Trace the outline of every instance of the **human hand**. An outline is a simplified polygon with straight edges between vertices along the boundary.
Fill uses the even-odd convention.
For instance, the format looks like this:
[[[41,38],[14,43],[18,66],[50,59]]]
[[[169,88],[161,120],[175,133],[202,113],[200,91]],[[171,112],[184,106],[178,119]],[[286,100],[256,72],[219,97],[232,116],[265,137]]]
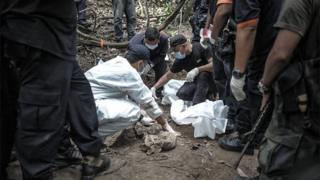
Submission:
[[[231,91],[233,95],[236,99],[238,101],[242,101],[246,99],[246,95],[243,89],[245,84],[245,80],[246,76],[244,76],[238,79],[233,76],[232,77],[230,84]]]
[[[193,82],[195,77],[199,74],[199,69],[197,68],[195,68],[193,69],[187,73],[186,80],[186,82]]]
[[[152,93],[152,95],[155,99],[159,99],[158,98],[156,94],[156,89],[157,88],[153,87],[150,89]]]
[[[174,130],[173,129],[169,124],[167,121],[163,126],[162,126],[164,130],[174,134],[174,135],[179,136],[182,134],[178,132],[177,132]]]

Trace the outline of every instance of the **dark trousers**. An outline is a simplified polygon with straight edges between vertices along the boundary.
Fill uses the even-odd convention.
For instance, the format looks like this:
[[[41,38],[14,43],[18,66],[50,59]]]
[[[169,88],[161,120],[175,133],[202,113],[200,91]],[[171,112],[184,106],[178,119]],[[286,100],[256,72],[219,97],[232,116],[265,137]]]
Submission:
[[[212,83],[213,82],[212,78],[211,73],[207,72],[200,72],[193,82],[187,82],[178,90],[177,95],[180,99],[187,101],[192,101],[194,106],[195,105],[204,102],[207,98],[209,90],[210,82]]]
[[[223,62],[218,60],[214,60],[213,63],[213,75],[219,97],[221,100],[225,100],[230,94],[229,81],[230,83],[232,68],[233,70],[233,62],[225,61]]]
[[[72,72],[71,83],[66,116],[66,122],[70,124],[70,135],[72,139],[75,143],[79,149],[83,156],[89,155],[93,156],[97,156],[99,155],[102,142],[99,136],[98,131],[98,122],[95,103],[89,82],[84,75],[77,63],[76,63],[75,67]]]
[[[14,136],[16,127],[17,101],[16,97],[18,93],[19,88],[17,82],[17,75],[15,72],[11,71],[7,68],[2,67],[9,67],[9,62],[4,60],[2,54],[3,50],[2,45],[4,44],[0,41],[0,53],[1,51],[0,58],[0,69],[1,67],[0,74],[0,97],[1,101],[0,106],[0,179],[7,180],[7,174],[6,169],[10,161],[10,157],[14,141]],[[8,77],[12,77],[10,81],[6,81]]]
[[[226,58],[222,61],[215,59],[213,62],[213,76],[217,91],[219,95],[219,99],[224,101],[225,104],[229,107],[228,116],[228,120],[232,123],[234,123],[234,119],[236,115],[238,107],[238,104],[236,100],[233,96],[231,92],[230,86],[230,82],[232,75],[233,66],[234,64],[233,57],[228,57],[230,58]]]
[[[125,13],[127,21],[128,40],[129,40],[135,35],[136,21],[135,3],[134,0],[112,0],[113,11],[114,17],[114,25],[115,37],[116,41],[118,41],[122,40],[123,36],[123,32],[122,23],[123,14]]]
[[[81,0],[77,2],[76,3],[77,10],[78,16],[78,22],[81,22],[86,21],[86,17],[85,16],[86,14],[84,10],[86,9],[86,0]]]
[[[8,62],[13,65],[2,67],[1,71],[15,72],[14,74],[18,74],[18,81],[19,91],[15,99],[17,99],[17,115],[15,119],[12,114],[12,119],[5,119],[5,121],[13,121],[17,120],[16,137],[15,136],[17,153],[22,169],[24,179],[52,179],[52,165],[60,143],[63,131],[63,127],[65,123],[66,113],[73,115],[79,115],[70,120],[72,130],[76,144],[78,144],[81,152],[87,155],[97,155],[102,142],[97,133],[98,122],[96,117],[92,118],[86,114],[87,118],[77,118],[83,113],[96,113],[92,96],[91,91],[85,91],[90,89],[89,85],[75,60],[65,60],[44,51],[10,41],[4,42],[4,62]],[[69,113],[79,106],[84,106],[81,112]],[[7,84],[12,81],[15,77],[9,76],[4,79]]]
[[[294,96],[290,97],[284,98],[283,94],[278,94],[273,98],[274,108],[273,115],[265,137],[261,144],[258,156],[260,174],[260,180],[316,180],[320,179],[320,154],[319,127],[313,124],[315,126],[309,126],[311,122],[319,122],[320,112],[309,113],[308,117],[306,119],[306,114],[299,111],[299,109],[287,109],[288,98],[296,99],[295,92],[288,92]],[[295,91],[296,87],[292,87],[289,91]],[[290,104],[292,106],[297,106],[298,102],[294,105]],[[290,103],[295,103],[294,101],[290,101]]]
[[[206,16],[208,15],[204,14],[197,14],[193,16],[190,20],[190,24],[192,28],[192,31],[193,35],[192,42],[200,42],[201,36],[200,38],[200,34],[201,28],[204,28],[205,26],[206,20]]]
[[[167,71],[167,65],[164,59],[163,60],[159,62],[156,64],[155,65],[153,68],[153,69],[155,73],[155,82],[159,82],[158,81]],[[159,94],[160,96],[162,89],[163,91],[163,87],[159,88],[157,90],[157,95]]]
[[[319,130],[318,128],[314,129],[306,128],[305,114],[298,111],[283,112],[282,103],[278,98],[275,98],[275,108],[270,125],[267,131],[266,136],[262,142],[259,151],[258,158],[260,170],[260,180],[306,180],[304,179],[312,180],[318,180],[320,177],[319,169],[320,171],[320,151]],[[318,120],[320,114],[317,113],[314,120]]]
[[[261,61],[257,61],[261,64],[257,64],[256,62],[248,65],[248,70],[245,88],[246,96],[247,94],[247,99],[242,102],[238,102],[238,109],[237,114],[235,118],[236,126],[237,131],[241,134],[243,134],[251,130],[255,123],[256,123],[258,116],[260,112],[260,108],[262,99],[262,96],[258,89],[258,83],[262,76],[263,72],[264,64],[264,58],[262,58]],[[268,124],[264,124],[264,126],[260,128],[258,134],[257,142],[258,144],[261,139],[265,131],[268,126]],[[272,108],[265,114],[265,118],[269,119],[272,115]]]
[[[249,90],[246,92],[247,98],[245,101],[241,102],[237,102],[238,106],[238,109],[237,114],[235,118],[236,126],[237,131],[241,134],[243,134],[251,130],[253,126],[256,121],[256,119],[258,116],[262,98],[261,95],[260,95],[250,92],[250,90]]]
[[[276,142],[271,139],[265,139],[261,145],[258,158],[259,162],[260,170],[260,180],[316,180],[320,179],[320,172],[319,174],[320,166],[319,162],[320,160],[320,147],[319,140],[315,141],[304,135],[299,142],[296,142],[300,145],[296,147],[291,147],[284,144]]]
[[[200,36],[200,32],[201,28],[204,28],[206,24],[207,18],[207,10],[205,10],[204,11],[203,6],[207,6],[207,2],[200,0],[201,1],[196,1],[194,5],[194,15],[190,18],[189,22],[192,28],[193,38],[192,37],[192,42],[200,42],[201,37]]]

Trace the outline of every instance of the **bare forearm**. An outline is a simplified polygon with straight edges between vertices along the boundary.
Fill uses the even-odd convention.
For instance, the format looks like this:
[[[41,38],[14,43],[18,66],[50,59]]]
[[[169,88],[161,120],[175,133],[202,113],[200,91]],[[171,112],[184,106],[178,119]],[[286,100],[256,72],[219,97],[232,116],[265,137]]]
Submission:
[[[168,122],[166,120],[163,116],[162,114],[161,116],[160,116],[155,119],[157,122],[158,123],[163,126],[164,125]]]
[[[221,32],[223,28],[226,24],[232,12],[232,5],[230,4],[222,4],[218,6],[217,10],[213,19],[213,23],[212,38],[216,40]]]
[[[162,76],[156,83],[153,87],[155,87],[157,89],[161,87],[165,84],[171,79],[172,79],[172,75],[171,74],[173,73],[168,72]]]
[[[256,33],[256,27],[247,27],[245,28],[238,28],[237,32],[236,45],[236,51],[234,69],[240,70],[240,72],[245,72],[246,66],[248,61],[250,57],[254,46]]]
[[[212,17],[210,11],[210,10],[209,8],[207,15],[207,19],[206,23],[205,28],[209,28],[210,25],[212,21]]]
[[[289,63],[293,53],[299,42],[301,37],[297,34],[286,30],[281,30],[278,35],[273,47],[268,57],[266,62],[263,76],[261,80],[263,84],[267,86],[271,86],[276,78],[287,65]]]
[[[212,72],[213,66],[212,60],[211,62],[205,65],[198,67],[199,71],[200,72],[207,71],[208,72]]]
[[[283,68],[288,64],[288,61],[284,59],[280,59],[273,55],[273,54],[269,55],[271,56],[267,62],[265,66],[264,73],[262,80],[263,84],[267,86],[270,86]]]

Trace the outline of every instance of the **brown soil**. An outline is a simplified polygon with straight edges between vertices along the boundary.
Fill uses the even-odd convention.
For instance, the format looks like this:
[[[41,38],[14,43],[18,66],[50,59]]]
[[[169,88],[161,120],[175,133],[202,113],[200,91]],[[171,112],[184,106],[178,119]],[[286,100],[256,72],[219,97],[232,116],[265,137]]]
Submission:
[[[148,156],[140,150],[140,146],[144,141],[135,136],[132,129],[124,131],[123,137],[118,139],[114,146],[110,148],[108,154],[112,159],[111,169],[105,174],[95,179],[100,180],[197,180],[229,180],[233,179],[236,173],[231,166],[240,154],[222,150],[217,143],[217,141],[204,138],[198,139],[193,138],[193,126],[177,126],[171,122],[170,123],[177,131],[181,132],[182,136],[178,138],[176,148],[170,151]],[[108,49],[101,49],[96,47],[92,47],[78,44],[78,54],[77,59],[84,71],[96,64],[99,58],[110,59],[119,54],[123,54],[124,50]],[[89,5],[95,10],[98,17],[97,30],[90,34],[102,37],[106,36],[105,31],[112,31],[112,23],[110,18],[100,18],[111,16],[110,4],[111,0],[105,1],[89,0]],[[60,180],[69,180],[80,179],[81,175],[81,166],[72,166],[55,172],[55,179]],[[239,168],[246,174],[250,176],[255,175],[257,165],[256,156],[245,156]],[[18,180],[22,179],[19,164],[17,161],[10,164],[9,171],[11,178]],[[176,25],[171,27],[169,34],[178,31],[187,34],[190,38],[190,27],[184,26],[178,30]],[[138,30],[144,26],[141,17],[138,21]],[[163,108],[168,118],[169,116],[169,106]],[[182,78],[180,73],[176,78]]]
[[[176,131],[181,132],[182,136],[178,138],[176,148],[170,151],[149,155],[141,151],[140,147],[143,143],[143,140],[137,137],[132,128],[125,130],[112,147],[108,149],[107,155],[112,158],[112,162],[111,169],[104,174],[96,178],[98,180],[178,180],[232,180],[236,174],[231,166],[238,157],[239,153],[225,151],[219,147],[216,140],[212,140],[205,138],[197,139],[193,138],[193,126],[177,126],[172,122],[170,122]],[[73,180],[81,178],[81,166],[74,166],[59,170],[55,174],[55,179],[60,180]],[[257,168],[256,156],[245,156],[239,168],[247,175],[252,176],[256,174],[256,166]],[[9,168],[9,173],[15,180],[21,180],[21,174],[18,162],[13,162]],[[168,107],[162,107],[167,114]]]

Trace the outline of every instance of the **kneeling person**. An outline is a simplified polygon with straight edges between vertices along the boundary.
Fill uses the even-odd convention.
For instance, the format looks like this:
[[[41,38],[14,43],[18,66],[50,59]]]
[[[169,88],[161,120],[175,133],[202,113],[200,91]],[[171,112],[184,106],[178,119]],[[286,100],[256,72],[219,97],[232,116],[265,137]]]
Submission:
[[[174,50],[175,54],[175,60],[170,70],[160,78],[160,79],[151,89],[156,98],[156,89],[160,88],[170,80],[173,76],[173,74],[186,70],[188,73],[186,77],[186,83],[178,90],[177,95],[180,99],[187,101],[192,101],[193,105],[204,102],[207,98],[210,87],[213,83],[212,73],[212,53],[211,48],[203,48],[199,42],[195,42],[191,43],[187,41],[186,36],[179,34],[170,39],[170,47]]]
[[[134,36],[129,42],[129,49],[133,47],[138,44],[146,46],[149,49],[150,53],[150,61],[148,62],[153,69],[155,73],[155,82],[156,82],[165,74],[167,70],[167,66],[165,60],[166,55],[168,50],[168,36],[164,33],[159,31],[157,28],[153,27],[148,27],[145,32],[139,33]],[[157,92],[157,96],[161,96],[161,92],[162,90],[160,87]],[[148,72],[143,72],[146,73]]]
[[[140,110],[141,106],[153,120],[154,118],[158,123],[162,125],[163,129],[173,133],[175,133],[166,120],[162,115],[163,113],[152,96],[152,92],[145,86],[138,72],[144,69],[144,62],[149,60],[150,54],[148,49],[142,45],[136,45],[129,50],[124,58],[119,56],[115,58],[94,67],[89,70],[85,74],[90,83],[95,100],[99,123],[99,134],[102,136],[108,136],[133,124],[138,121],[141,115]]]

